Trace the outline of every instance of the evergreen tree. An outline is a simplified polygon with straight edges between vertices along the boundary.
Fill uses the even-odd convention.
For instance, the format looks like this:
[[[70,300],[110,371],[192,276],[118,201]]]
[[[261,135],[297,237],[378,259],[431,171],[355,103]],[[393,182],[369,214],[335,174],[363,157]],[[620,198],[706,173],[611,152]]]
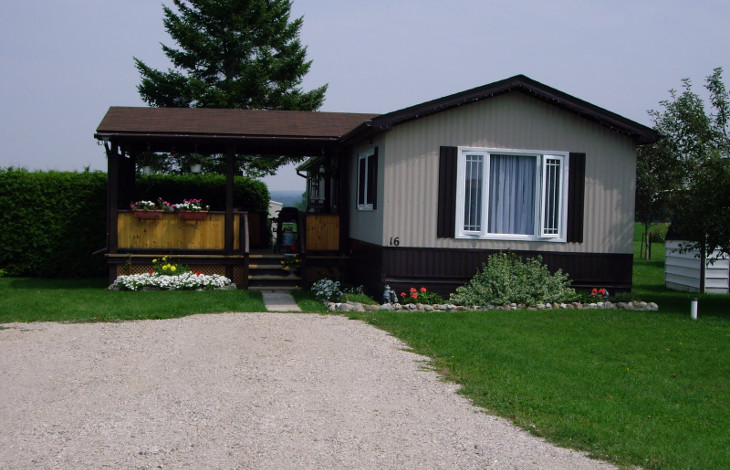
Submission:
[[[299,40],[302,17],[290,21],[291,0],[172,0],[177,11],[163,5],[165,29],[179,47],[161,46],[174,67],[163,72],[152,68],[134,57],[135,65],[142,77],[138,90],[143,100],[153,107],[202,107],[315,111],[322,105],[327,85],[308,91],[303,91],[300,86],[304,76],[309,70],[312,61],[306,61],[306,49]],[[274,172],[277,167],[290,159],[285,158],[267,159],[247,157],[238,157],[239,164],[253,176]],[[212,171],[222,166],[213,158],[203,162],[203,168]]]

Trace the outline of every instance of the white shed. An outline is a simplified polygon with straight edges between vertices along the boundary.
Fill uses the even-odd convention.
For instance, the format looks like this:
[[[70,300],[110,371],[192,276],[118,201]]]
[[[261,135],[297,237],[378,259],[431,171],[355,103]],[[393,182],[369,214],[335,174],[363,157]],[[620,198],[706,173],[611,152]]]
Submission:
[[[665,249],[665,286],[670,289],[691,292],[700,292],[702,269],[702,261],[697,250],[680,253],[680,247],[688,242],[680,240],[666,240]],[[714,259],[714,263],[706,262],[704,267],[705,293],[728,294],[730,285],[730,262],[727,255],[716,251],[710,259]]]

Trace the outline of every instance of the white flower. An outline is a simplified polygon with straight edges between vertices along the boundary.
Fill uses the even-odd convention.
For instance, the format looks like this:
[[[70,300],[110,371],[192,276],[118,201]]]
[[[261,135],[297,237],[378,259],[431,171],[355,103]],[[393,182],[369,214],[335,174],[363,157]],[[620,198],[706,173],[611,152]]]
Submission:
[[[177,290],[210,289],[221,288],[231,284],[231,280],[223,276],[198,274],[188,272],[177,276],[163,275],[156,273],[148,273],[132,275],[126,275],[118,276],[112,285],[113,288],[135,291],[145,287],[151,287],[166,290]]]

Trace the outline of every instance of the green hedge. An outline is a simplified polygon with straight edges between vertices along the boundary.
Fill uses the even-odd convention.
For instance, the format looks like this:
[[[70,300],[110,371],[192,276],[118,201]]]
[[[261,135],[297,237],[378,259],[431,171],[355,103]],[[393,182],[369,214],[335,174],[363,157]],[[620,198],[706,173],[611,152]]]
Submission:
[[[106,174],[102,172],[44,172],[10,168],[0,170],[0,267],[11,276],[51,277],[90,277],[103,276],[105,272],[105,260],[102,255],[92,256],[91,253],[106,246]],[[222,209],[225,205],[225,177],[217,175],[197,175],[175,176],[142,176],[133,190],[135,200],[162,197],[173,203],[192,198],[200,198],[213,209]],[[234,206],[249,210],[267,210],[269,197],[268,190],[263,183],[238,176],[235,183]],[[120,209],[126,208],[127,202],[122,202]]]
[[[31,172],[11,168],[6,170],[0,169],[0,227],[0,266],[13,276],[56,277],[85,277],[104,275],[104,256],[93,257],[90,253],[105,246],[106,222],[106,174],[101,172]]]
[[[154,201],[161,197],[172,204],[181,202],[185,199],[202,199],[204,205],[210,205],[212,210],[225,210],[225,176],[219,175],[203,174],[205,175],[152,175],[138,177],[132,196],[134,201],[145,200],[150,200]],[[234,177],[234,207],[244,210],[268,210],[269,198],[269,193],[266,185],[262,182],[243,177]],[[120,205],[120,209],[127,208]]]

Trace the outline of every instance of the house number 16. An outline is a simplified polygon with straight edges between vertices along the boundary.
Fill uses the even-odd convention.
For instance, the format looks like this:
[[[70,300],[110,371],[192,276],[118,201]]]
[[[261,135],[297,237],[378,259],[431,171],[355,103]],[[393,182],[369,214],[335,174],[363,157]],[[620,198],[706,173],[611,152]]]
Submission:
[[[392,246],[398,247],[400,243],[399,237],[390,237],[389,245]]]

